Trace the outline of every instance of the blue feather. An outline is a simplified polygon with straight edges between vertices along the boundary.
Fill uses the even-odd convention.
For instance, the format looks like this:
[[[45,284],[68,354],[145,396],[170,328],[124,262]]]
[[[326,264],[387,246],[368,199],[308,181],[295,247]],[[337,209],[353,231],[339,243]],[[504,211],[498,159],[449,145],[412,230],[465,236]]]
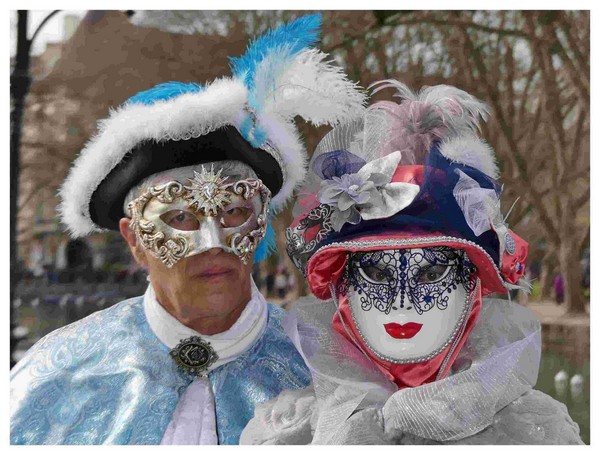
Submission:
[[[261,147],[266,143],[268,139],[268,135],[266,131],[260,128],[256,128],[254,132],[254,137],[252,143],[253,147]]]
[[[232,74],[237,78],[243,80],[248,88],[252,90],[254,72],[258,64],[271,52],[284,47],[288,47],[290,57],[297,54],[316,43],[319,40],[320,28],[322,24],[322,15],[318,13],[301,17],[266,33],[252,42],[243,56],[235,58],[230,58],[230,62],[232,69]]]
[[[157,85],[147,90],[138,93],[127,100],[124,104],[138,104],[151,105],[159,101],[171,99],[186,93],[199,93],[205,89],[200,85],[195,83],[185,83],[173,81]]]
[[[250,142],[250,133],[254,125],[253,121],[250,117],[246,117],[242,122],[239,129],[240,133],[242,134],[244,138]]]
[[[255,251],[254,262],[256,264],[268,258],[272,253],[276,251],[276,237],[275,232],[272,227],[269,220],[266,231],[265,236],[262,240],[258,245]]]

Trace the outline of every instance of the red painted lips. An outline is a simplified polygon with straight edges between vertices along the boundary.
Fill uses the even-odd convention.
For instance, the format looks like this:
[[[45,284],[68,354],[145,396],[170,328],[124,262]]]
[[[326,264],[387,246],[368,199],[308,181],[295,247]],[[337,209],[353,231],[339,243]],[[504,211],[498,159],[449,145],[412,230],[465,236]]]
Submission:
[[[410,322],[403,325],[395,323],[384,324],[384,327],[387,333],[394,338],[399,339],[409,339],[415,336],[419,332],[422,327],[422,324]]]

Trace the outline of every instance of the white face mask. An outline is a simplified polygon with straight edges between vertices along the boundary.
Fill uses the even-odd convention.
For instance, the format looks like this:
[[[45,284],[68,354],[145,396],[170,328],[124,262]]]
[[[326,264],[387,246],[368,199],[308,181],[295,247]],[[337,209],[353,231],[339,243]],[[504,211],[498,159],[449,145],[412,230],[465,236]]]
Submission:
[[[270,192],[260,180],[255,179],[233,180],[227,176],[221,176],[221,170],[215,173],[213,168],[207,170],[202,166],[200,174],[194,170],[194,177],[185,184],[176,180],[148,188],[144,193],[130,202],[128,208],[131,219],[130,225],[143,247],[170,268],[180,259],[198,254],[213,248],[221,248],[238,256],[245,265],[264,236],[267,228]]]
[[[347,269],[342,283],[342,292],[347,294],[354,322],[367,346],[380,358],[396,363],[414,363],[434,357],[450,343],[466,318],[470,291],[474,284],[473,275],[475,268],[463,251],[444,247],[431,247],[419,249],[382,250],[351,254]]]

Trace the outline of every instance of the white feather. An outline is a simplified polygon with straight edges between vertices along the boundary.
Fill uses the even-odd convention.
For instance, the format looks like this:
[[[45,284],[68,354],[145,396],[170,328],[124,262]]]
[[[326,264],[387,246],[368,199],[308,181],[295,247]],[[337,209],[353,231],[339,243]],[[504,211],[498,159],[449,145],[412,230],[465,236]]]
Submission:
[[[429,116],[442,119],[448,129],[447,138],[479,130],[479,120],[487,121],[489,114],[489,109],[486,104],[463,90],[447,85],[438,85],[424,88],[417,92],[412,91],[406,84],[392,79],[375,82],[369,86],[373,94],[386,88],[394,88],[397,92],[394,96],[403,100],[423,102],[431,106]],[[421,124],[422,129],[427,129],[427,124]]]
[[[418,94],[414,92],[405,84],[399,81],[392,79],[387,79],[374,82],[367,88],[374,94],[386,88],[395,88],[397,92],[394,96],[411,101],[416,101],[418,98]]]
[[[327,124],[333,126],[363,114],[365,108],[366,96],[355,83],[350,81],[342,70],[325,59],[328,55],[316,49],[309,49],[296,55],[292,61],[282,66],[276,61],[282,57],[276,54],[264,59],[257,68],[253,93],[257,102],[261,105],[263,112],[290,119],[298,115],[317,126]]]
[[[460,135],[470,131],[474,131],[479,130],[479,120],[487,121],[489,110],[486,104],[464,91],[452,86],[444,85],[438,85],[436,86],[424,88],[419,94],[419,99],[435,106],[445,120],[446,125],[450,130],[453,135]]]
[[[285,69],[294,62],[294,56],[290,54],[290,45],[282,45],[276,49],[272,49],[261,61],[257,66],[254,73],[254,77],[252,81],[253,85],[251,92],[253,99],[253,106],[258,110],[262,111],[265,105],[275,98],[276,93],[277,83]]]
[[[533,288],[532,284],[530,280],[524,277],[521,277],[517,282],[516,284],[513,284],[506,282],[503,283],[505,288],[508,290],[519,290],[524,292],[527,294],[531,294]]]
[[[444,141],[439,148],[440,153],[453,161],[462,163],[473,167],[481,171],[487,175],[495,179],[499,178],[499,173],[494,152],[492,148],[484,140],[473,135],[469,134],[461,137],[455,137]]]
[[[295,189],[303,182],[306,175],[306,171],[307,153],[296,127],[290,122],[282,121],[280,117],[271,115],[267,113],[261,113],[257,118],[259,128],[263,129],[267,134],[270,143],[278,150],[281,161],[284,163],[284,182],[282,187],[278,194],[273,197],[271,205],[275,213],[285,205]]]

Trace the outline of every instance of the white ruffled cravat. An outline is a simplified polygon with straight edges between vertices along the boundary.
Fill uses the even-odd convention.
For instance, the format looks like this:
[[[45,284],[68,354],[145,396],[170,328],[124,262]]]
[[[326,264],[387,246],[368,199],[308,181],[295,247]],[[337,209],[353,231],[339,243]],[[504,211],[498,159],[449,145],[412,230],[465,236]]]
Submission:
[[[144,296],[144,311],[150,327],[159,340],[171,349],[175,347],[182,340],[196,335],[209,342],[220,358],[210,367],[209,371],[233,360],[252,346],[263,333],[267,322],[268,308],[264,298],[252,281],[252,290],[251,299],[234,325],[226,331],[212,336],[203,335],[184,325],[164,309],[157,300],[151,283]],[[217,444],[214,398],[209,378],[196,378],[182,395],[160,444],[184,445],[201,444]]]

